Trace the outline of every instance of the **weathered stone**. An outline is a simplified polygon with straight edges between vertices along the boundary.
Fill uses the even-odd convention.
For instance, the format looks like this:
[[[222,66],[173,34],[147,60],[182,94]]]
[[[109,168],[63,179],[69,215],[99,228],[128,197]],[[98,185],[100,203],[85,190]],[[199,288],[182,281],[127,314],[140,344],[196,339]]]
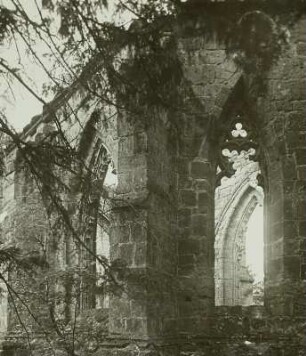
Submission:
[[[192,162],[191,167],[191,176],[194,178],[199,178],[204,179],[209,177],[211,173],[211,171],[210,164],[207,162],[199,162],[195,161],[197,162]]]
[[[183,206],[190,207],[192,207],[196,205],[196,195],[194,191],[190,190],[181,190],[180,195],[181,193],[181,199]]]
[[[179,250],[181,255],[191,254],[195,254],[198,252],[200,245],[199,241],[196,239],[190,239],[191,238],[187,239],[181,240],[179,242]]]
[[[191,218],[192,234],[195,235],[205,235],[207,230],[206,229],[207,224],[206,222],[205,215],[193,215]]]
[[[184,226],[188,226],[190,225],[191,217],[191,210],[189,209],[180,209],[178,213],[178,218],[179,226],[184,227]]]
[[[209,197],[207,193],[199,193],[198,198],[198,202],[199,212],[202,213],[207,213],[208,210],[211,205],[211,199],[209,199]]]

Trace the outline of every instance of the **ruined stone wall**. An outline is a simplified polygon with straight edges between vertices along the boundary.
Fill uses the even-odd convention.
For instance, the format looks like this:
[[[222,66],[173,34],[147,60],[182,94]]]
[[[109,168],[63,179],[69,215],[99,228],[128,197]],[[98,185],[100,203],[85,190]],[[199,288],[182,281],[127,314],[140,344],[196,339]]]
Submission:
[[[120,113],[113,128],[107,128],[102,121],[99,140],[108,147],[117,165],[118,185],[111,198],[112,214],[109,230],[111,261],[122,260],[128,272],[124,280],[127,293],[111,296],[109,304],[109,332],[111,337],[100,345],[97,355],[182,355],[243,355],[264,352],[268,355],[297,355],[303,352],[302,320],[305,304],[304,286],[305,280],[305,222],[304,211],[305,133],[304,129],[305,107],[304,74],[305,22],[302,18],[291,31],[291,41],[269,73],[264,73],[267,81],[267,91],[254,98],[250,95],[248,103],[260,134],[260,144],[264,153],[261,166],[265,180],[266,232],[265,245],[265,267],[266,289],[264,310],[257,315],[252,308],[215,308],[214,264],[215,260],[215,198],[218,140],[218,135],[227,123],[226,106],[240,80],[248,91],[250,82],[226,55],[225,45],[215,39],[193,34],[178,33],[178,53],[182,63],[184,78],[184,107],[177,112],[152,111],[149,116],[153,119],[145,125],[139,124],[125,112]],[[14,193],[15,178],[13,170],[8,170],[4,191],[2,217],[17,208]],[[76,146],[81,140],[83,128],[72,120],[66,128]],[[169,115],[174,115],[177,125],[173,128],[168,126]],[[245,341],[256,343],[255,349],[249,349]],[[14,154],[8,152],[8,162],[14,162]],[[84,124],[91,117],[84,112]],[[297,327],[296,337],[291,336]]]
[[[28,166],[24,161],[24,156],[12,145],[8,145],[5,163],[5,171],[1,181],[3,194],[1,201],[1,238],[3,242],[16,244],[26,258],[44,261],[46,258],[48,266],[36,268],[36,272],[31,274],[12,271],[9,272],[9,280],[15,291],[23,297],[15,301],[20,309],[19,316],[14,312],[15,306],[10,295],[8,306],[2,303],[3,318],[8,318],[8,325],[9,334],[17,332],[21,336],[26,332],[18,319],[24,320],[26,327],[31,332],[38,328],[40,333],[45,332],[46,325],[39,327],[29,314],[29,310],[44,324],[50,322],[47,302],[41,303],[42,295],[36,292],[40,290],[45,291],[44,277],[50,277],[50,296],[65,292],[65,287],[55,278],[74,266],[80,256],[65,229],[61,231],[60,227],[52,228],[52,224],[56,221],[56,215],[47,214],[48,206],[42,199],[42,185],[37,183]],[[84,130],[96,106],[94,102],[89,109],[81,106],[82,96],[75,92],[74,95],[63,102],[60,108],[56,108],[56,99],[54,105],[59,119],[62,123],[61,128],[64,132],[68,132],[69,143],[77,151],[83,136]],[[118,165],[118,153],[116,117],[108,112],[100,110],[101,117],[98,137],[91,138],[95,142],[102,140],[114,165]],[[51,123],[50,116],[54,114],[48,107],[41,116],[33,118],[31,125],[25,129],[22,135],[27,142],[34,147],[50,133],[56,133],[57,129],[56,125]],[[73,210],[73,205],[75,201],[73,194],[62,193],[61,198],[65,208]],[[60,175],[64,182],[73,189],[73,181],[71,176],[67,171]],[[59,305],[56,310],[60,311],[65,308]],[[32,298],[28,296],[32,294]]]

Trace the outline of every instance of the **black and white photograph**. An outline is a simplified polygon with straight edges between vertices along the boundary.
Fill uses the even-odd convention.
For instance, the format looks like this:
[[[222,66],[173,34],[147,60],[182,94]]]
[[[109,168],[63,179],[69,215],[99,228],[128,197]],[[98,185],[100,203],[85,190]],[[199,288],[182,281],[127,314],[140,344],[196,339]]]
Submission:
[[[0,356],[306,356],[306,0],[0,0]]]

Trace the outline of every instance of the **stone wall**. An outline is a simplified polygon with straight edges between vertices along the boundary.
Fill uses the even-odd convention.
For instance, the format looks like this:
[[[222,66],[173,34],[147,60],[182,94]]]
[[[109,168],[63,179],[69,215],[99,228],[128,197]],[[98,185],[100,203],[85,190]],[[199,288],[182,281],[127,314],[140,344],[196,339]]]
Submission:
[[[267,91],[264,96],[258,97],[256,104],[260,125],[261,139],[265,152],[267,176],[267,187],[266,210],[267,221],[266,232],[266,278],[267,298],[274,313],[302,314],[305,306],[303,301],[305,290],[305,205],[305,154],[305,78],[304,74],[305,66],[305,19],[303,18],[292,28],[290,44],[274,67],[267,75]]]

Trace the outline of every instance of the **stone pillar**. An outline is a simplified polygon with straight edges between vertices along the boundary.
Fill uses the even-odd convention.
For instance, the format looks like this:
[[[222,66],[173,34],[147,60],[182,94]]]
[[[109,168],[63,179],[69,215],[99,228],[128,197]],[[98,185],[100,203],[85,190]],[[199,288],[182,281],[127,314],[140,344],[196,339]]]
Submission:
[[[179,260],[179,277],[180,281],[179,308],[180,331],[183,333],[199,333],[207,328],[207,320],[205,320],[213,308],[214,302],[214,178],[215,167],[208,159],[198,157],[187,164],[185,174],[180,177],[181,181],[181,185],[179,207],[179,240],[178,244]]]
[[[158,348],[171,348],[172,355],[176,354],[171,345],[167,345],[167,338],[176,336],[177,330],[177,305],[176,301],[177,287],[177,245],[176,222],[176,183],[175,154],[176,145],[169,142],[169,134],[158,112],[146,130],[137,130],[126,122],[124,126],[121,120],[119,132],[121,136],[120,141],[118,170],[119,179],[116,197],[113,203],[114,222],[110,226],[111,261],[116,264],[116,260],[123,262],[123,275],[124,288],[123,293],[110,298],[110,333],[117,337],[128,339],[130,343],[154,344]]]
[[[146,286],[147,246],[148,233],[147,224],[147,208],[143,205],[147,195],[147,161],[146,157],[147,145],[147,136],[144,129],[135,127],[123,116],[118,119],[119,150],[118,155],[118,184],[112,204],[112,220],[110,224],[110,262],[114,268],[114,274],[120,286],[116,289],[114,294],[110,296],[109,315],[109,331],[111,336],[121,339],[132,340],[147,339],[147,290]]]

